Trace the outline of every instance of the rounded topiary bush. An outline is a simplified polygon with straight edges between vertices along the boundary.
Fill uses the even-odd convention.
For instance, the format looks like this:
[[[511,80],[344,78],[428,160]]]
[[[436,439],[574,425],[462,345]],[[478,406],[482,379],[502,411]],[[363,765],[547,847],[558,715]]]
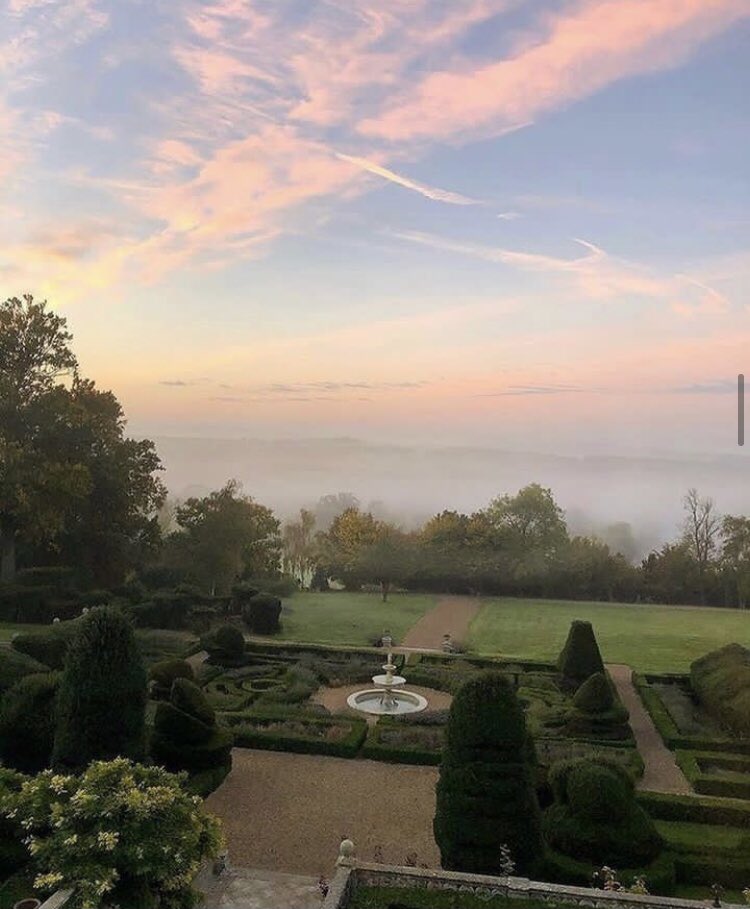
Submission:
[[[437,807],[434,823],[434,831],[444,868],[476,873],[500,874],[500,847],[506,843],[520,873],[530,873],[543,856],[539,809],[534,786],[534,750],[527,730],[523,711],[510,681],[500,673],[490,672],[477,675],[460,688],[451,707],[437,789]]]
[[[586,621],[574,620],[571,625],[567,640],[558,660],[558,668],[564,680],[568,683],[578,685],[595,673],[604,673],[604,666],[591,623]]]
[[[214,662],[235,664],[241,662],[244,655],[245,642],[242,632],[236,627],[232,625],[222,625],[205,635],[202,639],[202,644],[209,654],[210,659]]]
[[[172,685],[171,694],[171,701],[174,706],[209,726],[213,726],[216,722],[215,713],[202,690],[194,683],[186,679],[176,679]]]
[[[169,659],[156,662],[150,666],[148,676],[159,696],[169,696],[174,680],[181,679],[194,680],[194,673],[190,665],[185,660],[175,659]]]
[[[5,693],[0,704],[0,758],[6,765],[27,773],[35,773],[50,766],[55,732],[55,706],[60,677],[59,673],[28,674]]]
[[[650,818],[636,801],[633,782],[624,769],[606,761],[584,758],[556,764],[551,773],[550,781],[555,798],[555,803],[544,812],[543,828],[546,841],[552,849],[578,860],[620,867],[636,868],[652,862],[662,850],[663,843]]]
[[[253,633],[260,634],[272,634],[280,631],[280,617],[282,609],[282,603],[278,597],[265,593],[259,593],[251,598],[243,607],[242,612],[244,622]]]
[[[598,672],[590,676],[580,687],[573,698],[574,707],[584,713],[593,714],[601,713],[610,710],[614,704],[614,697],[611,686],[604,673]]]

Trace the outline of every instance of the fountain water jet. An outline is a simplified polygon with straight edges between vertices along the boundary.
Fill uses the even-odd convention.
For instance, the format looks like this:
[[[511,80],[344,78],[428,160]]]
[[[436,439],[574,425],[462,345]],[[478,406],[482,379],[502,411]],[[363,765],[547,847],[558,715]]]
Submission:
[[[387,662],[382,666],[386,673],[373,676],[373,683],[380,687],[355,692],[348,697],[347,704],[352,708],[365,713],[377,715],[396,715],[417,712],[426,709],[428,701],[422,696],[402,689],[406,682],[405,676],[393,675],[396,668],[391,650],[389,648]]]

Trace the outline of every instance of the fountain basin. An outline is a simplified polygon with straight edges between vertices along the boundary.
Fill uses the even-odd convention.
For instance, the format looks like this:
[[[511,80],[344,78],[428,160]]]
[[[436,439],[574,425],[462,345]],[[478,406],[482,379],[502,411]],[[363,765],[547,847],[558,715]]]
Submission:
[[[418,712],[426,709],[428,702],[423,696],[409,691],[388,692],[382,689],[371,689],[354,692],[346,699],[349,707],[369,714],[380,715],[398,715]]]
[[[372,676],[373,683],[378,686],[382,686],[386,688],[404,685],[406,681],[405,677],[401,676],[390,676],[386,674]]]

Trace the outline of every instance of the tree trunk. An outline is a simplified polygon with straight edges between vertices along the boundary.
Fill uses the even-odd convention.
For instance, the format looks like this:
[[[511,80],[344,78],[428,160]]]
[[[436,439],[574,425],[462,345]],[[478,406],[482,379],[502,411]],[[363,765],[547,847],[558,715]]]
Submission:
[[[13,583],[16,573],[16,553],[15,532],[5,523],[0,520],[0,582],[5,583]]]
[[[387,602],[388,594],[390,587],[390,582],[386,581],[382,581],[381,584],[382,598],[382,602]]]

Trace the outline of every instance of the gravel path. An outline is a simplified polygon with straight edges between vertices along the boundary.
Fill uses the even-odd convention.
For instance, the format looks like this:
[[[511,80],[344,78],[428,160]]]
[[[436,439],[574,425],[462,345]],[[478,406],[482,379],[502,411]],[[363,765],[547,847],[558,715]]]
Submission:
[[[233,770],[224,782],[207,800],[208,809],[223,818],[231,865],[311,875],[332,875],[342,837],[353,838],[360,858],[371,860],[378,845],[385,861],[401,865],[408,853],[416,852],[420,862],[439,868],[439,855],[432,833],[438,768],[244,749],[233,750]]]
[[[465,643],[468,636],[469,625],[480,609],[480,602],[477,598],[454,596],[441,596],[435,607],[421,617],[406,635],[401,644],[403,648],[434,650],[441,650],[444,634],[450,634],[455,643]]]
[[[633,731],[637,746],[645,765],[644,775],[637,785],[639,789],[657,792],[691,794],[692,790],[686,778],[678,766],[672,753],[665,745],[652,720],[644,706],[633,684],[631,666],[613,664],[606,667],[616,687],[621,700],[630,713],[630,724]]]

